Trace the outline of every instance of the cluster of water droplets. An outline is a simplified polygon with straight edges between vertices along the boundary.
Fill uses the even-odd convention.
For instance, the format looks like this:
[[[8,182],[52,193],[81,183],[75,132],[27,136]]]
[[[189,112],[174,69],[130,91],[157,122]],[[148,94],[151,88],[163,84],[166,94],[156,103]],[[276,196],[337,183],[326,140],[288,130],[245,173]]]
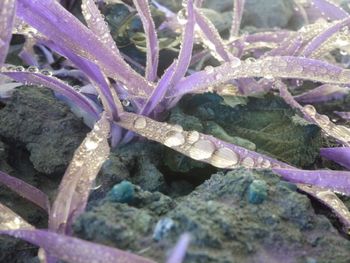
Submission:
[[[327,115],[324,115],[318,114],[314,106],[310,105],[306,105],[303,107],[303,111],[320,127],[329,135],[349,145],[350,143],[350,130],[348,127],[341,125],[337,125],[332,122]]]
[[[145,117],[132,115],[134,116],[128,120],[129,124],[125,125],[126,121],[122,121],[121,125],[136,132],[145,137],[152,140],[157,141],[167,146],[192,158],[193,159],[209,163],[215,167],[228,169],[240,167],[241,166],[247,168],[264,168],[279,167],[283,164],[272,161],[273,160],[251,152],[243,148],[229,145],[221,141],[210,136],[204,135],[196,131],[184,131],[182,127],[178,125],[173,125],[157,122]]]

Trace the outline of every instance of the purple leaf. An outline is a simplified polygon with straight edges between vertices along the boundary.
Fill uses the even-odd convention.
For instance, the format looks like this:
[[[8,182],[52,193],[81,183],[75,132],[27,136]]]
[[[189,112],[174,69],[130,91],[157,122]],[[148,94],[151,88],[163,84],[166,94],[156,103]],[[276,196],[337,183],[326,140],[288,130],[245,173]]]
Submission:
[[[118,110],[117,106],[120,104],[119,100],[114,100],[113,95],[110,89],[109,84],[101,71],[98,66],[88,60],[77,55],[68,49],[58,46],[54,43],[52,41],[48,41],[44,39],[40,39],[40,43],[45,45],[49,47],[62,55],[66,57],[77,67],[86,74],[87,77],[90,81],[95,86],[98,93],[102,101],[104,107],[106,111],[116,119],[118,118]]]
[[[110,47],[110,48],[117,58],[118,57],[122,60],[118,49],[110,33],[108,26],[105,21],[103,16],[101,14],[94,0],[83,0],[81,5],[82,13],[86,22],[88,26],[91,30],[99,39],[104,44]]]
[[[9,208],[4,205],[0,202],[0,232],[6,230],[28,229],[34,229],[34,227],[32,226]]]
[[[318,53],[318,49],[321,49],[323,44],[324,46],[328,43],[328,45],[332,47],[336,47],[337,41],[337,39],[330,39],[332,36],[338,33],[345,28],[346,28],[347,32],[344,33],[348,35],[348,30],[347,26],[349,26],[350,24],[350,17],[347,17],[347,18],[335,24],[331,24],[331,26],[325,29],[322,33],[315,37],[312,41],[308,43],[301,54],[301,56],[310,57],[316,57],[321,56],[325,54],[324,50],[320,50]],[[326,40],[330,40],[334,44],[327,42],[330,42]],[[338,40],[339,43],[342,40]],[[343,45],[347,45],[347,42],[346,44]],[[329,47],[326,48],[330,49]]]
[[[172,79],[177,65],[177,61],[174,61],[167,69],[159,81],[156,88],[155,89],[147,101],[140,113],[141,114],[147,116],[151,114],[151,113],[154,109],[164,97],[167,91],[169,86],[168,85],[171,80]]]
[[[100,120],[95,124],[94,128],[87,136],[75,152],[72,160],[67,169],[59,187],[59,190],[51,211],[49,218],[49,229],[61,233],[70,233],[70,227],[78,215],[84,211],[90,190],[95,179],[103,163],[108,157],[110,149],[107,141],[110,130],[110,124],[105,113],[103,114]]]
[[[325,102],[333,100],[340,99],[347,95],[349,93],[349,89],[341,86],[328,84],[324,84],[311,90],[301,94],[293,97],[299,102],[304,103],[314,103]]]
[[[334,113],[335,113],[343,119],[346,120],[350,120],[350,112],[346,112],[334,111]]]
[[[296,183],[307,184],[314,185],[319,187],[324,188],[347,195],[350,195],[350,172],[344,171],[320,170],[311,170],[313,171],[294,169],[281,169],[277,168],[272,170],[280,175],[284,179],[291,182]]]
[[[293,167],[269,157],[223,141],[209,135],[202,134],[196,131],[183,131],[182,127],[178,125],[171,125],[166,123],[158,122],[144,116],[125,112],[121,115],[120,120],[117,124],[124,128],[135,132],[147,138],[147,139],[159,142],[193,159],[207,163],[219,168],[223,168],[230,169],[239,167],[252,168],[262,168],[264,169],[274,167],[292,168]]]
[[[310,22],[315,22],[318,18],[322,17],[328,20],[338,20],[346,18],[349,16],[341,7],[335,4],[328,0],[311,0],[309,1],[305,1],[302,5],[306,12],[309,18]]]
[[[239,58],[227,63],[224,63],[220,66],[206,70],[197,72],[180,81],[170,92],[169,96],[179,97],[187,93],[224,83],[230,80],[242,78],[263,77],[270,79],[277,78],[302,79],[327,83],[344,84],[350,83],[350,71],[319,60],[305,58],[286,56],[268,57],[254,61],[249,60],[240,62]]]
[[[245,0],[234,0],[233,11],[233,19],[230,34],[231,37],[234,37],[239,35],[239,31],[243,14],[245,2]]]
[[[322,156],[339,164],[345,167],[350,170],[350,147],[336,147],[334,148],[321,148],[320,151],[321,156]]]
[[[50,71],[44,70],[40,72],[37,68],[31,67],[26,70],[21,67],[8,66],[7,68],[3,67],[0,72],[12,78],[19,82],[35,85],[41,85],[51,89],[63,95],[76,103],[76,105],[86,112],[91,115],[92,118],[97,119],[99,114],[99,111],[94,103],[81,94],[76,91],[71,87],[60,80],[52,76]]]
[[[159,57],[159,49],[157,35],[153,19],[152,19],[150,10],[149,5],[147,0],[133,0],[135,6],[142,22],[146,37],[147,51],[146,56],[147,54],[146,69],[146,79],[150,81],[155,81],[157,78],[157,72]]]
[[[49,212],[50,208],[50,204],[47,195],[35,187],[30,185],[22,180],[15,177],[13,177],[5,173],[0,171],[0,184],[2,184],[9,188],[24,198],[31,202],[40,207],[47,212]]]
[[[176,83],[182,78],[184,77],[190,64],[194,40],[194,32],[195,20],[194,11],[193,0],[187,0],[187,20],[184,31],[182,37],[182,42],[179,55],[176,66],[173,76],[169,82],[168,87],[172,88],[172,86]]]
[[[339,219],[342,222],[344,231],[346,234],[350,234],[350,213],[347,207],[337,196],[337,195],[329,190],[327,190],[317,187],[298,184],[297,183],[298,189],[310,195],[331,209]]]
[[[58,46],[69,50],[77,55],[88,59],[100,66],[104,73],[110,77],[117,79],[127,84],[141,95],[146,95],[153,90],[152,86],[143,77],[139,75],[123,60],[118,56],[106,45],[77,19],[60,5],[57,1],[51,0],[44,1],[28,0],[18,0],[18,4],[17,15],[25,21],[45,35]]]
[[[0,67],[2,66],[5,61],[9,47],[9,45],[12,35],[12,28],[14,24],[14,21],[16,9],[16,0],[3,0],[1,1],[0,2]]]
[[[301,34],[297,34],[289,37],[279,44],[278,47],[273,49],[265,54],[265,56],[291,56],[295,55],[299,51],[303,44],[304,40]]]
[[[179,240],[178,242],[172,251],[166,262],[167,263],[182,263],[185,257],[188,246],[191,240],[191,237],[189,233],[186,233],[181,235]]]
[[[98,244],[72,237],[67,236],[44,230],[11,230],[5,231],[1,230],[0,233],[22,239],[44,249],[49,255],[67,262],[82,263],[90,262],[101,263],[113,263],[117,262],[130,263],[155,263],[154,261],[125,251]]]
[[[274,85],[279,88],[280,92],[280,96],[284,99],[287,104],[296,109],[297,109],[303,113],[305,119],[317,125],[325,132],[345,145],[348,146],[350,145],[350,130],[348,127],[341,125],[337,125],[330,121],[329,117],[325,115],[318,114],[315,108],[311,105],[305,105],[304,107],[299,104],[289,92],[288,89],[284,83],[280,81],[275,81]]]
[[[194,9],[194,10],[196,22],[199,27],[200,28],[203,35],[203,42],[211,51],[214,57],[218,59],[220,61],[230,61],[230,57],[232,57],[228,51],[219,33],[215,27],[212,23],[199,9],[195,8]]]

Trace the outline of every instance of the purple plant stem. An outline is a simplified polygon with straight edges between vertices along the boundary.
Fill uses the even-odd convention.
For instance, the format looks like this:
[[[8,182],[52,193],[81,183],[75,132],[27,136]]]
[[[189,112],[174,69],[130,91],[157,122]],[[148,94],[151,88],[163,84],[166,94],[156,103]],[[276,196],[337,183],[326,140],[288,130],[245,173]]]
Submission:
[[[18,8],[17,15],[49,38],[56,44],[69,50],[77,55],[84,57],[99,65],[104,73],[113,78],[119,79],[125,83],[140,94],[145,95],[153,90],[152,85],[139,75],[122,59],[118,56],[87,28],[75,17],[62,7],[57,1],[51,0],[44,1],[24,0],[18,0]]]
[[[307,6],[304,6],[306,12],[308,16],[310,22],[315,22],[318,18],[322,17],[328,20],[338,20],[346,18],[349,16],[346,11],[345,12],[342,8],[328,0],[311,0],[311,1],[307,3],[306,2]]]
[[[233,19],[230,34],[231,37],[234,37],[239,35],[239,31],[243,14],[245,2],[245,0],[234,0],[233,11]]]
[[[5,61],[8,52],[9,46],[10,41],[12,36],[12,28],[14,24],[15,15],[16,11],[16,0],[4,0],[0,1],[0,67],[2,66]]]
[[[335,147],[333,148],[321,148],[320,151],[321,156],[322,156],[339,164],[345,167],[350,170],[350,147]]]
[[[313,171],[294,169],[279,169],[277,168],[272,170],[282,176],[286,180],[294,183],[298,183],[314,185],[319,187],[324,188],[347,195],[350,195],[350,172],[346,171],[319,170],[311,170]]]
[[[67,262],[82,263],[90,262],[101,263],[113,263],[117,262],[126,263],[155,263],[154,261],[125,251],[98,244],[72,237],[67,236],[44,230],[6,230],[8,231],[1,230],[0,234],[9,235],[27,241],[44,249],[49,255]]]
[[[37,73],[25,71],[26,72],[5,71],[1,71],[1,73],[12,78],[19,82],[26,83],[35,84],[40,86],[41,85],[51,89],[63,95],[73,101],[76,105],[89,114],[94,118],[97,119],[99,115],[99,111],[92,101],[76,91],[71,87],[60,80],[56,78],[51,76],[47,76],[41,73]]]
[[[329,27],[316,37],[309,43],[308,43],[301,54],[301,56],[308,57],[309,57],[328,39],[333,35],[340,31],[343,28],[350,25],[350,17],[347,17],[338,23],[334,25]]]
[[[342,99],[344,97],[349,93],[349,89],[341,86],[328,84],[324,84],[311,90],[296,96],[294,96],[295,100],[302,103],[314,103],[325,102],[338,99]]]
[[[157,35],[154,22],[152,18],[148,2],[147,0],[133,0],[134,3],[139,15],[143,25],[146,37],[147,52],[146,54],[147,58],[146,65],[146,79],[149,81],[155,81],[157,78],[157,73],[159,58],[159,47],[158,42]]]
[[[187,249],[191,240],[191,237],[189,233],[185,233],[181,235],[179,240],[167,260],[166,263],[182,263],[185,257]]]
[[[49,213],[50,207],[50,205],[49,200],[47,195],[35,187],[32,186],[25,182],[20,179],[11,176],[5,173],[0,171],[0,184],[2,184],[9,188],[24,198],[28,200],[38,206],[44,210]]]

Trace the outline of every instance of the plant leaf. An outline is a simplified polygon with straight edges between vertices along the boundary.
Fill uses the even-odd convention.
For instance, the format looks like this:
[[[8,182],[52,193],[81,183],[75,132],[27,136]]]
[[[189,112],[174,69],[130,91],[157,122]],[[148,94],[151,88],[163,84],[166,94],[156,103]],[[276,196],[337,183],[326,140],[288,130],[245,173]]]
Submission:
[[[12,36],[12,28],[14,24],[15,15],[16,11],[16,0],[4,0],[0,1],[0,66],[2,66],[5,61],[8,52],[9,46],[10,41]]]
[[[338,192],[350,196],[350,172],[346,171],[319,170],[312,170],[286,169],[277,169],[272,170],[281,176],[286,180],[295,183],[314,185],[319,187],[328,189],[332,191]]]
[[[51,76],[50,72],[46,70],[39,72],[38,68],[29,68],[26,70],[21,67],[7,66],[9,67],[2,67],[0,71],[3,74],[10,77],[15,80],[22,83],[35,85],[44,86],[53,90],[63,95],[73,101],[76,105],[89,114],[94,118],[97,119],[99,111],[95,104],[87,98],[81,94],[76,91],[72,87],[55,77]]]
[[[95,125],[92,131],[87,136],[79,147],[75,152],[72,160],[66,171],[59,187],[59,190],[51,211],[49,219],[49,229],[61,233],[70,232],[70,225],[78,215],[84,211],[90,190],[95,179],[103,163],[108,157],[110,150],[107,139],[110,132],[110,124],[105,113]]]
[[[321,148],[320,151],[321,156],[322,156],[339,164],[345,167],[350,170],[350,147],[335,147],[333,148]]]
[[[87,28],[75,17],[65,9],[55,0],[40,1],[32,0],[18,0],[18,7],[17,15],[29,24],[45,35],[58,46],[65,48],[80,56],[88,59],[100,66],[103,72],[110,77],[114,78],[128,84],[132,89],[136,90],[139,94],[146,95],[153,90],[152,85],[146,81],[143,77],[138,74],[123,60],[118,56],[95,35]]]
[[[36,205],[40,207],[48,213],[50,209],[50,205],[49,200],[47,195],[35,187],[30,185],[23,181],[15,177],[13,177],[5,173],[0,171],[0,184],[2,184],[9,188],[18,194]]]
[[[239,35],[239,31],[243,14],[245,2],[245,0],[234,0],[233,3],[233,19],[230,34],[231,37],[235,37]]]
[[[0,232],[8,230],[27,229],[34,229],[34,227],[32,226],[9,208],[4,205],[0,202]]]
[[[155,81],[157,77],[157,72],[159,57],[159,48],[157,36],[153,19],[152,18],[148,2],[148,0],[133,0],[135,6],[137,10],[143,25],[146,38],[147,50],[146,57],[147,55],[146,68],[146,79],[150,81]]]
[[[129,263],[155,263],[154,261],[125,251],[98,244],[72,237],[67,236],[44,230],[24,230],[11,230],[5,231],[1,230],[0,234],[10,235],[16,238],[19,238],[38,246],[42,248],[51,256],[68,262],[81,263],[91,262],[98,263],[112,263],[116,262]]]

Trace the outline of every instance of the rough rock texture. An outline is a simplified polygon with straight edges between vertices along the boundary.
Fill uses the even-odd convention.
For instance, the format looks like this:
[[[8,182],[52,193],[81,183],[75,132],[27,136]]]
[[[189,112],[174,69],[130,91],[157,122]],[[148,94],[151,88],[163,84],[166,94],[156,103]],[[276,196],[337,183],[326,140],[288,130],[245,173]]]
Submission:
[[[145,192],[135,185],[128,198],[128,202],[118,203],[115,198],[110,198],[117,193],[109,193],[107,197],[81,216],[74,225],[76,235],[86,239],[130,250],[163,262],[165,252],[170,250],[181,233],[189,232],[193,238],[185,262],[311,262],[349,262],[350,252],[350,242],[339,235],[327,218],[321,215],[316,215],[308,197],[297,192],[295,186],[282,181],[270,172],[251,172],[243,169],[239,169],[225,173],[217,173],[198,187],[189,195],[173,200],[157,192],[153,193]],[[116,187],[114,191],[125,191],[125,187]]]
[[[88,130],[81,120],[74,116],[66,105],[58,100],[53,96],[52,92],[47,89],[36,87],[22,87],[15,92],[6,107],[0,110],[0,136],[9,141],[22,142],[30,153],[30,159],[34,165],[35,169],[46,174],[58,173],[62,174],[72,157],[74,151],[83,139]]]

